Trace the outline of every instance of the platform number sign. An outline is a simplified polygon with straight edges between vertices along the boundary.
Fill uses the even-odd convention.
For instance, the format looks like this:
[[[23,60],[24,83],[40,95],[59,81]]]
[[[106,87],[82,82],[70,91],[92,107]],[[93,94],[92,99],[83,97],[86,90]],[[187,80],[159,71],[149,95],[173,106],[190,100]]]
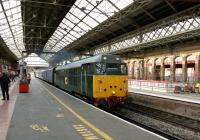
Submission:
[[[69,78],[65,77],[65,85],[69,84],[68,83],[68,79]]]

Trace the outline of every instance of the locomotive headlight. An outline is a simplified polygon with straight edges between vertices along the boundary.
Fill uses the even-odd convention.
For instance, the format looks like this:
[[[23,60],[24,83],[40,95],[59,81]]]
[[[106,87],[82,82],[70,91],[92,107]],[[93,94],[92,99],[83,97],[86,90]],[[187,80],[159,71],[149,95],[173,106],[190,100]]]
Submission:
[[[112,91],[112,94],[115,95],[117,93],[114,91]]]
[[[106,58],[108,57],[103,57],[104,60],[108,59]]]

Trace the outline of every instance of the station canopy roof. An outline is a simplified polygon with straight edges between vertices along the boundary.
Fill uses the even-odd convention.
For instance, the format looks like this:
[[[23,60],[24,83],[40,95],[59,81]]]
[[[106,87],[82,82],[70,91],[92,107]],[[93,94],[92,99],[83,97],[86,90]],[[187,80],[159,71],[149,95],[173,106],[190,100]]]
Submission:
[[[56,52],[62,49],[82,36],[88,32],[113,15],[133,2],[133,0],[81,0],[77,0],[70,10],[66,15],[51,37],[46,44],[44,48],[45,51],[51,51]],[[47,55],[43,55],[44,58],[48,60],[54,54],[49,54]]]
[[[69,44],[75,41],[79,38],[110,17],[133,2],[133,0],[78,0],[74,1],[73,6],[67,7],[70,9],[52,34],[46,43],[41,47],[43,51],[58,52]],[[29,0],[31,1],[23,0],[1,0],[0,5],[1,3],[0,10],[0,35],[3,40],[12,53],[19,59],[22,57],[22,51],[26,51],[27,49],[25,41],[26,36],[24,26],[26,24],[23,18],[27,18],[23,14],[23,4],[30,2],[35,3],[47,3],[54,4],[59,7],[59,1],[53,0],[47,0],[37,1]],[[52,54],[42,54],[42,57],[47,60],[54,55]],[[61,9],[64,5],[60,5]],[[47,17],[50,18],[52,17]]]
[[[3,46],[9,47],[10,52],[11,56],[19,60],[24,56],[27,56],[33,53],[46,60],[51,64],[59,62],[60,60],[73,59],[73,57],[77,55],[88,54],[94,51],[93,49],[98,48],[99,52],[103,51],[106,47],[105,43],[115,45],[116,40],[119,40],[115,48],[127,50],[124,46],[119,44],[123,41],[126,41],[128,35],[130,35],[130,41],[132,42],[137,41],[143,44],[154,38],[150,38],[154,35],[155,39],[157,36],[163,38],[162,34],[166,34],[166,37],[171,36],[170,40],[175,35],[182,37],[178,32],[170,33],[175,26],[178,31],[180,26],[180,29],[182,34],[186,33],[184,29],[187,28],[191,29],[195,28],[196,33],[199,29],[199,8],[200,4],[192,1],[184,2],[186,1],[156,0],[0,0],[0,44],[5,44],[4,46],[0,45],[1,55]],[[190,38],[191,33],[188,32],[187,37],[183,38],[184,39],[194,38],[198,35],[193,34]],[[133,37],[133,33],[137,35],[139,34],[139,41]],[[136,48],[130,45],[130,49],[134,49]],[[169,23],[166,19],[170,19]],[[165,30],[169,30],[167,34]],[[123,39],[121,35],[125,35]],[[179,41],[178,37],[175,41]],[[152,42],[152,46],[156,46]],[[123,51],[119,51],[121,54]],[[150,26],[157,25],[154,27]]]
[[[21,57],[22,51],[26,50],[25,49],[23,42],[23,33],[22,22],[21,9],[21,5],[20,1],[14,0],[1,0],[0,5],[1,3],[0,10],[0,35],[1,37],[12,52],[13,53],[19,58]]]

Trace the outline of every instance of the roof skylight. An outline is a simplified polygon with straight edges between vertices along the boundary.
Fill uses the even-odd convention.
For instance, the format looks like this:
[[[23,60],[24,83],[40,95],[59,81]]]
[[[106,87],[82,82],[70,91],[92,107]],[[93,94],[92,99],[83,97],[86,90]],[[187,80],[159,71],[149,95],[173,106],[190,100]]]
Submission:
[[[0,35],[10,50],[19,58],[22,56],[21,53],[25,48],[23,44],[23,35],[22,22],[21,9],[21,5],[20,1],[14,0],[9,0],[5,1],[1,1],[0,12]]]
[[[57,28],[53,35],[50,38],[46,44],[45,43],[44,51],[51,51],[56,52],[62,49],[79,38],[83,35],[97,26],[101,23],[106,20],[117,12],[124,8],[133,2],[133,0],[82,0],[77,0],[60,24]],[[43,55],[46,59],[50,58],[50,55]]]
[[[27,66],[32,67],[36,66],[39,67],[49,67],[49,63],[48,63],[37,55],[38,54],[33,53],[32,52],[29,56],[24,59],[24,60],[27,64]]]

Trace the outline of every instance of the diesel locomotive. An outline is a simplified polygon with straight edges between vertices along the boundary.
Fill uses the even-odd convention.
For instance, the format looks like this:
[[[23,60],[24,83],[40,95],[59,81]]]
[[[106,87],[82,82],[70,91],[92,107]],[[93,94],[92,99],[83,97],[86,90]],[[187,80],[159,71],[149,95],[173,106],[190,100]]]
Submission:
[[[69,92],[69,93],[73,93],[77,94],[82,97],[87,99],[92,102],[96,106],[102,106],[110,108],[122,102],[127,98],[128,94],[128,84],[127,67],[120,57],[116,55],[100,54],[102,55],[98,55],[80,60],[63,66],[59,66],[51,69],[41,71],[37,73],[38,77],[60,88]]]

